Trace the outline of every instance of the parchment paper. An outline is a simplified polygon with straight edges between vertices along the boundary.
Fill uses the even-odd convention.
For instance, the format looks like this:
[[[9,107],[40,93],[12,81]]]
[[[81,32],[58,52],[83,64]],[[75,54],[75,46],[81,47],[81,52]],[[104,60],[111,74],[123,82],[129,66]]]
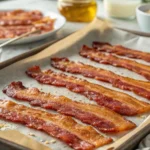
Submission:
[[[51,149],[47,147],[42,144],[41,144],[35,140],[31,139],[31,137],[27,137],[27,136],[21,133],[16,130],[3,130],[5,131],[0,131],[0,138],[6,139],[10,141],[26,147],[30,147],[30,150],[32,147],[32,150],[44,150],[42,149],[46,150],[50,150]]]
[[[0,99],[6,99],[15,100],[8,97],[2,93],[2,89],[12,81],[22,81],[25,86],[30,87],[36,87],[40,89],[45,92],[49,92],[56,95],[63,95],[77,101],[81,100],[80,101],[88,103],[96,103],[89,100],[83,96],[72,92],[64,88],[59,88],[52,86],[44,85],[40,84],[36,81],[28,77],[25,72],[28,68],[34,65],[39,65],[43,69],[52,69],[59,72],[61,71],[55,69],[50,66],[50,58],[55,56],[60,57],[67,57],[72,60],[76,61],[80,61],[94,66],[104,68],[112,71],[116,73],[121,75],[130,77],[135,79],[146,80],[145,78],[137,74],[132,72],[125,69],[114,67],[108,65],[104,65],[93,62],[87,59],[81,57],[78,53],[82,45],[85,44],[91,46],[92,42],[96,40],[97,41],[102,41],[109,42],[113,44],[120,44],[131,48],[138,49],[144,51],[149,51],[150,44],[148,38],[141,37],[122,31],[115,29],[110,28],[108,24],[96,19],[95,21],[85,28],[60,41],[41,52],[33,56],[18,62],[5,68],[0,71]],[[132,138],[132,144],[144,134],[148,132],[149,128],[148,128],[150,120],[149,118],[147,118],[148,114],[145,114],[140,116],[134,117],[125,117],[137,124],[138,127],[132,131],[120,134],[108,135],[106,136],[110,136],[117,142],[97,149],[100,150],[105,150],[111,147],[120,148],[127,140]],[[16,129],[21,132],[27,135],[30,133],[34,133],[35,135],[33,138],[39,141],[44,140],[50,141],[54,139],[46,134],[14,123],[9,123],[8,129]],[[144,98],[140,97],[131,92],[124,91],[113,87],[109,84],[80,76],[81,75],[73,75],[82,78],[94,83],[113,89],[117,91],[121,91],[139,99],[139,100],[149,102]],[[60,141],[55,139],[58,142],[46,144],[55,150],[69,150],[71,149]],[[29,104],[21,101],[15,101],[19,103],[29,106]],[[126,147],[132,145],[128,142],[121,150]],[[137,61],[145,64],[149,64],[142,61]],[[48,111],[54,113],[54,111]],[[146,117],[148,121],[145,121]],[[0,121],[0,122],[4,123],[4,121]]]

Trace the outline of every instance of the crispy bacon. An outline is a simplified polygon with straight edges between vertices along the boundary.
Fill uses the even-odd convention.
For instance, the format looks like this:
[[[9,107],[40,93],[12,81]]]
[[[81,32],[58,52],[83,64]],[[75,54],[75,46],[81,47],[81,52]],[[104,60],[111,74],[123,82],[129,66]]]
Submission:
[[[42,19],[43,15],[40,11],[29,11],[19,10],[16,10],[12,11],[5,11],[0,12],[0,24],[1,26],[18,25],[28,25],[32,24],[33,21],[37,21],[41,19]]]
[[[131,58],[141,59],[146,61],[149,62],[150,62],[150,53],[140,51],[127,48],[120,45],[116,45],[112,46],[112,45],[108,43],[98,42],[93,42],[93,48],[95,48],[95,49],[107,52],[116,54],[121,56],[125,56]]]
[[[80,53],[81,56],[85,57],[97,62],[104,64],[108,64],[113,66],[125,68],[132,71],[137,73],[143,76],[147,79],[150,80],[150,66],[149,66],[142,64],[138,63],[138,62],[127,59],[120,58],[110,54],[106,54],[99,51],[95,49],[87,47],[88,46],[84,45],[81,50]]]
[[[99,107],[95,105],[77,102],[71,100],[66,97],[62,96],[57,96],[46,93],[41,92],[36,88],[27,88],[22,85],[22,82],[13,82],[7,86],[3,91],[5,93],[9,96],[15,98],[19,100],[28,101],[31,105],[35,106],[39,106],[48,109],[52,109],[63,114],[68,115],[75,117],[85,123],[87,123],[95,127],[99,130],[105,132],[118,132],[131,129],[135,127],[135,125],[118,114],[104,107]],[[117,124],[115,123],[118,122]]]
[[[40,34],[41,33],[42,33],[53,30],[54,20],[52,20],[46,23],[42,22],[41,23],[41,24],[36,23],[33,25],[29,25],[23,26],[25,25],[19,26],[0,26],[0,38],[12,38],[16,36],[18,36],[31,31],[36,30],[41,30]]]
[[[43,15],[40,11],[30,11],[18,10],[14,10],[16,11],[12,11],[0,12],[0,38],[12,38],[16,36],[18,36],[31,31],[34,30],[38,29],[41,30],[41,33],[51,31],[54,27],[54,25],[55,19],[51,19],[49,16],[45,17]]]
[[[121,89],[126,90],[132,91],[138,95],[142,96],[146,98],[150,99],[150,83],[145,81],[136,80],[131,78],[121,76],[114,73],[110,71],[104,69],[98,68],[88,65],[84,64],[80,62],[77,63],[69,60],[70,59],[64,58],[52,58],[51,61],[51,65],[56,68],[61,70],[64,71],[71,73],[77,74],[81,74],[86,77],[93,78],[97,80],[98,80],[110,83],[115,87],[117,87]]]
[[[32,19],[27,18],[29,19],[22,19],[16,18],[12,19],[6,18],[4,19],[0,19],[0,25],[3,26],[10,26],[14,25],[12,26],[24,25],[22,26],[28,25],[32,25],[32,24],[34,20],[35,19],[30,18]]]
[[[150,104],[140,101],[137,100],[137,99],[130,96],[124,93],[123,93],[109,89],[106,88],[102,86],[88,82],[88,81],[77,78],[72,76],[68,76],[64,74],[60,73],[55,73],[51,70],[49,70],[42,72],[39,67],[40,66],[35,66],[31,68],[30,68],[26,71],[27,75],[35,79],[41,83],[58,86],[63,87],[65,87],[72,91],[83,95],[90,99],[95,101],[96,102],[100,105],[107,107],[118,113],[123,114],[121,115],[126,115],[130,116],[139,114],[150,111]]]
[[[11,121],[20,123],[25,125],[28,127],[44,131],[50,135],[59,139],[75,149],[80,150],[91,150],[95,147],[101,146],[109,143],[113,140],[111,138],[107,138],[101,135],[95,130],[92,127],[88,126],[84,126],[76,122],[70,117],[65,116],[56,114],[51,114],[41,110],[35,109],[30,108],[23,105],[20,105],[13,102],[4,100],[0,100],[0,117]]]
[[[28,17],[36,15],[34,16],[41,16],[42,18],[43,14],[39,11],[37,10],[27,11],[20,9],[15,9],[17,10],[7,11],[0,11],[0,18],[4,17],[2,16],[8,16],[6,17],[13,16],[24,16]]]
[[[0,38],[12,38],[16,36],[19,36],[20,35],[28,32],[37,29],[35,27],[31,26],[18,26],[20,27],[15,26],[1,27],[0,25]]]
[[[21,26],[7,26],[3,27],[5,26],[0,26],[0,38],[12,38],[16,36],[18,36],[31,31],[36,30],[41,30],[40,34],[41,33],[42,33],[53,30],[54,20],[46,23],[32,25],[28,25],[24,26],[25,25]]]

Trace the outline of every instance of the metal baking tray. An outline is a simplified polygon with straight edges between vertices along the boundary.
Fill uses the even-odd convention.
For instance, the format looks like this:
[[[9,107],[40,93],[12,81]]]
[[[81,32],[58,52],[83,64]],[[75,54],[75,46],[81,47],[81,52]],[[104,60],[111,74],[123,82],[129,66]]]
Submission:
[[[121,44],[128,47],[136,49],[140,49],[144,51],[148,51],[150,46],[148,38],[139,36],[123,31],[109,27],[109,25],[103,21],[96,19],[93,22],[83,29],[63,39],[49,47],[37,54],[12,64],[5,68],[0,70],[0,99],[9,99],[22,104],[29,106],[29,104],[24,102],[16,101],[8,97],[2,93],[2,89],[12,81],[22,81],[25,86],[30,87],[36,87],[40,89],[45,92],[49,92],[56,95],[63,95],[77,101],[81,100],[82,102],[91,103],[95,103],[82,96],[74,93],[64,88],[58,88],[53,86],[43,85],[28,77],[25,72],[28,68],[34,65],[39,65],[43,69],[52,69],[59,72],[50,66],[50,58],[55,56],[60,57],[67,57],[72,60],[79,61],[98,67],[104,68],[112,71],[116,73],[136,79],[145,80],[145,78],[132,72],[125,69],[114,67],[108,65],[104,65],[96,63],[81,57],[78,53],[82,45],[85,44],[91,46],[92,42],[96,40],[102,41],[109,42],[113,44]],[[132,149],[136,142],[137,142],[150,131],[150,118],[148,113],[143,115],[134,117],[125,117],[137,124],[137,127],[133,130],[122,134],[118,134],[108,135],[116,141],[111,144],[98,148],[98,150],[115,149],[123,150],[128,149]],[[0,123],[7,123],[10,125],[9,129],[16,129],[21,132],[28,136],[28,133],[31,132],[35,134],[34,139],[40,142],[43,140],[50,140],[55,139],[46,134],[36,130],[30,129],[21,125],[4,121],[0,121]],[[117,91],[121,91],[130,95],[142,101],[149,101],[130,92],[124,91],[113,87],[109,84],[102,82],[96,81],[93,79],[86,78],[79,75],[73,75],[85,79],[91,82],[96,83],[109,88],[114,89]],[[67,146],[58,140],[53,144],[46,145],[52,148],[50,149],[59,150],[71,150],[71,148]],[[138,60],[139,62],[149,64],[144,62],[145,61]],[[53,113],[55,111],[49,111]]]

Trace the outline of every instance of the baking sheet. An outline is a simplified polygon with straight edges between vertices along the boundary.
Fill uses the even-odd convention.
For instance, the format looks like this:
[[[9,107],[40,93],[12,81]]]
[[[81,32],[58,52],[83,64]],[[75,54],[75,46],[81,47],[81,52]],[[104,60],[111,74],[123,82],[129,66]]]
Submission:
[[[96,19],[95,21],[85,28],[62,40],[53,45],[41,52],[33,56],[18,62],[5,68],[0,71],[0,99],[9,99],[16,101],[8,97],[2,93],[2,89],[12,81],[22,81],[25,86],[30,87],[37,87],[45,92],[49,92],[56,95],[64,95],[74,100],[89,103],[96,103],[89,100],[83,96],[72,92],[64,88],[59,88],[52,86],[44,85],[40,84],[36,81],[28,77],[25,72],[28,68],[34,65],[39,65],[43,69],[52,69],[59,72],[61,71],[56,70],[50,66],[50,58],[55,56],[60,57],[67,57],[72,60],[76,61],[80,61],[84,63],[103,68],[110,70],[116,73],[121,75],[130,77],[135,79],[146,80],[145,78],[137,74],[132,72],[125,69],[114,67],[108,65],[104,65],[93,62],[87,59],[81,57],[78,53],[82,45],[85,44],[91,46],[92,42],[96,40],[109,42],[113,44],[121,44],[125,46],[130,48],[139,49],[143,51],[149,51],[149,46],[150,46],[148,38],[141,37],[122,31],[115,29],[110,28],[106,23]],[[72,150],[60,141],[55,139],[42,132],[27,128],[21,125],[8,122],[10,123],[5,127],[1,128],[1,130],[10,129],[16,129],[30,137],[29,133],[34,133],[33,138],[46,145],[51,147],[51,149],[58,150]],[[133,130],[128,133],[128,132],[120,134],[108,135],[112,137],[116,142],[97,149],[100,150],[105,150],[110,147],[118,147],[127,140],[127,137],[133,136],[133,134],[139,133],[140,129],[143,132],[138,137],[142,136],[143,133],[148,132],[148,128],[144,128],[149,125],[149,121],[148,114],[145,114],[140,116],[134,117],[125,117],[136,123],[139,127]],[[80,76],[81,75],[73,75],[82,78],[94,83],[113,89],[117,91],[121,91],[135,97],[140,100],[148,102],[145,98],[140,97],[131,92],[124,91],[113,87],[109,84]],[[19,103],[24,104],[31,107],[28,103],[17,101],[15,102]],[[43,141],[49,141],[49,144],[47,144]],[[142,63],[149,64],[142,61],[138,61]],[[5,123],[5,121],[0,121],[0,123]],[[57,113],[52,111],[48,112]],[[56,142],[50,142],[56,140]],[[147,121],[144,120],[147,119]]]

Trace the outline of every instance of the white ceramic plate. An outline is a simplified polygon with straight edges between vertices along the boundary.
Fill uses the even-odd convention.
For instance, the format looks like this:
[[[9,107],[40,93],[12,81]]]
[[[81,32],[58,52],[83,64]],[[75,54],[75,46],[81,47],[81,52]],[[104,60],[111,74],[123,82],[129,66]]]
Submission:
[[[40,11],[42,12],[44,16],[50,16],[52,18],[56,19],[55,23],[54,24],[54,29],[51,31],[44,33],[35,35],[31,35],[27,37],[25,37],[19,40],[12,43],[13,44],[20,44],[33,42],[41,40],[46,38],[54,34],[60,29],[62,28],[66,21],[66,19],[62,16],[56,13],[48,11]],[[3,43],[9,40],[10,40],[10,38],[6,38],[4,39],[0,39],[0,43]],[[10,10],[5,10],[8,11]],[[31,10],[26,10],[29,11]]]

